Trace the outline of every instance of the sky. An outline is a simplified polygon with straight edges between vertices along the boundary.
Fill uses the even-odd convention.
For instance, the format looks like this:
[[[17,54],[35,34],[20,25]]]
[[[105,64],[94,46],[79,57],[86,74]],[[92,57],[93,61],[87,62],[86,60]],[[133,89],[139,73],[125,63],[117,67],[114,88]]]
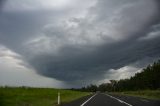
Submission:
[[[159,59],[160,55],[160,4],[159,0],[1,0],[0,3],[0,86],[21,86],[44,87],[66,88],[73,87],[81,87],[92,83],[95,84],[105,83],[112,79],[116,80],[121,79],[128,78],[139,72],[148,65]]]

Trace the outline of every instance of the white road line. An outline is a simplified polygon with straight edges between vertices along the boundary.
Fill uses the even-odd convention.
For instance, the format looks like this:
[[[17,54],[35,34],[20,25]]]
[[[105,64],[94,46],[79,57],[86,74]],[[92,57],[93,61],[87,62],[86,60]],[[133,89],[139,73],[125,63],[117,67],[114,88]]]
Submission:
[[[123,103],[129,106],[134,106],[130,104],[119,99],[107,94],[104,95],[106,95],[114,99],[115,99],[121,103]]]
[[[94,95],[87,100],[82,104],[79,106],[83,106],[88,102],[94,97],[98,94],[96,94]]]

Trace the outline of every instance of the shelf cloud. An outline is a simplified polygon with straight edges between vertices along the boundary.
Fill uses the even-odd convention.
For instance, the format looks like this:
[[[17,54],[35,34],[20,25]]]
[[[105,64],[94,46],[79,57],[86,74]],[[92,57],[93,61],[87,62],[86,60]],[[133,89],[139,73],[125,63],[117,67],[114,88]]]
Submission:
[[[42,0],[38,1],[39,0],[17,1],[7,0],[7,2],[1,3],[3,6],[0,12],[0,45],[6,48],[14,53],[13,57],[21,61],[18,65],[24,67],[28,70],[30,70],[43,77],[59,80],[63,82],[65,87],[68,85],[76,87],[91,83],[95,83],[117,78],[127,78],[133,75],[145,66],[158,59],[160,55],[160,4],[158,0],[110,0],[85,0],[84,3],[79,0],[59,0],[62,2],[56,2],[56,0],[47,0],[42,4]],[[0,48],[0,58],[9,55]]]

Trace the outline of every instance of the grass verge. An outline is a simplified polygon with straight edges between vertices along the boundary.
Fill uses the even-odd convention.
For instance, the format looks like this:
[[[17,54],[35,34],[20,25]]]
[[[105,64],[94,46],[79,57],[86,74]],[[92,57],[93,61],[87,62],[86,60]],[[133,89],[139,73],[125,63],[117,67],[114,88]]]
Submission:
[[[58,89],[44,88],[0,88],[0,106],[57,106],[57,95],[59,91],[61,95],[61,103],[66,103],[74,100],[84,96],[88,95],[90,94],[86,92],[82,92],[67,90]]]
[[[144,98],[149,99],[156,100],[160,100],[160,90],[141,90],[139,91],[132,91],[118,92],[113,92],[110,94],[117,94],[118,96],[118,94],[122,95],[131,96]]]

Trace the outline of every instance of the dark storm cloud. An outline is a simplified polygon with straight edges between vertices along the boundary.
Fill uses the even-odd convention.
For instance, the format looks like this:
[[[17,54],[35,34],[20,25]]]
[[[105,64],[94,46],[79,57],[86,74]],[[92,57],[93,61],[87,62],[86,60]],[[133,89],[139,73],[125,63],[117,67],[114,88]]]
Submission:
[[[136,7],[133,7],[134,10],[130,9],[131,10],[125,10],[123,15],[130,18],[136,18],[138,22],[131,22],[130,25],[124,26],[127,28],[121,29],[121,30],[125,32],[127,39],[115,43],[107,44],[109,43],[104,44],[94,47],[90,46],[86,48],[85,47],[81,48],[79,48],[73,45],[67,45],[60,49],[59,54],[55,56],[51,54],[45,54],[37,56],[33,59],[32,58],[31,62],[35,67],[38,71],[37,71],[39,74],[47,76],[56,78],[60,80],[68,81],[77,80],[86,80],[86,81],[90,79],[103,79],[103,75],[105,74],[107,70],[112,69],[118,69],[122,67],[133,63],[148,57],[151,58],[158,58],[160,55],[159,56],[160,50],[160,36],[155,39],[151,39],[147,41],[139,41],[138,39],[142,37],[143,36],[147,36],[148,33],[152,32],[152,26],[158,24],[160,15],[157,9],[154,15],[156,17],[151,17],[147,20],[148,16],[145,21],[140,23],[138,19],[144,18],[143,15],[148,13],[143,13],[139,12],[137,14],[137,10]],[[94,10],[97,8],[103,9],[95,13],[99,14],[96,18],[95,23],[102,21],[104,22],[108,20],[101,18],[107,18],[104,13],[105,6],[106,6],[108,2],[102,1],[100,1],[95,8],[91,8]],[[117,1],[113,1],[109,3],[113,3],[113,7],[116,4],[121,5],[122,2],[118,3]],[[132,28],[136,28],[136,27],[140,28],[134,32],[131,31],[127,31]],[[142,14],[142,16],[135,16],[136,15],[140,15],[140,13]],[[136,19],[131,20],[131,21],[136,20]],[[143,7],[139,7],[137,8],[141,8]],[[135,14],[132,12],[136,12]],[[141,11],[144,12],[145,10]]]
[[[66,47],[65,50],[60,51],[62,55],[57,57],[46,55],[41,55],[32,60],[32,64],[34,64],[36,69],[39,70],[38,73],[44,75],[51,77],[57,78],[57,79],[66,81],[79,80],[81,79],[86,80],[97,78],[97,79],[101,79],[103,74],[108,70],[112,68],[113,69],[117,69],[129,64],[131,64],[137,61],[141,60],[145,58],[159,58],[160,54],[160,42],[160,37],[158,37],[158,38],[147,41],[142,41],[144,42],[134,40],[130,40],[118,43],[110,46],[104,45],[90,52],[86,53],[80,50],[75,49],[70,47]],[[76,55],[75,51],[80,53]]]
[[[3,12],[0,15],[0,43],[13,50],[19,53],[23,53],[24,50],[21,49],[23,49],[21,44],[25,42],[31,38],[36,36],[40,34],[40,30],[42,29],[42,25],[43,26],[47,23],[54,22],[56,23],[55,19],[63,14],[64,15],[63,13],[59,13],[58,11],[51,10],[45,11],[47,10],[42,11],[42,10],[40,11],[23,11]],[[50,16],[52,16],[52,19],[50,19]],[[68,12],[64,13],[67,14],[67,13]],[[53,13],[55,14],[52,14]]]
[[[68,10],[62,12],[52,11],[47,10],[43,12],[32,11],[14,12],[5,12],[2,14],[0,14],[0,43],[6,46],[17,53],[21,54],[25,61],[27,61],[36,71],[40,75],[49,77],[68,82],[78,82],[83,81],[88,82],[92,80],[101,80],[106,79],[104,75],[111,69],[120,69],[120,68],[134,63],[142,60],[146,58],[151,58],[155,59],[160,57],[160,38],[159,34],[160,28],[160,15],[159,13],[160,9],[160,5],[159,1],[155,0],[154,1],[148,0],[137,0],[133,1],[129,0],[99,0],[96,4],[87,10],[87,14],[82,17],[78,15],[78,16],[73,15],[65,16],[70,13],[64,13]],[[134,65],[134,67],[143,67],[143,61],[140,65]],[[62,18],[62,23],[56,21]],[[153,35],[154,33],[154,37],[149,37]]]
[[[3,7],[5,0],[0,0],[0,13],[1,11],[1,10]]]

